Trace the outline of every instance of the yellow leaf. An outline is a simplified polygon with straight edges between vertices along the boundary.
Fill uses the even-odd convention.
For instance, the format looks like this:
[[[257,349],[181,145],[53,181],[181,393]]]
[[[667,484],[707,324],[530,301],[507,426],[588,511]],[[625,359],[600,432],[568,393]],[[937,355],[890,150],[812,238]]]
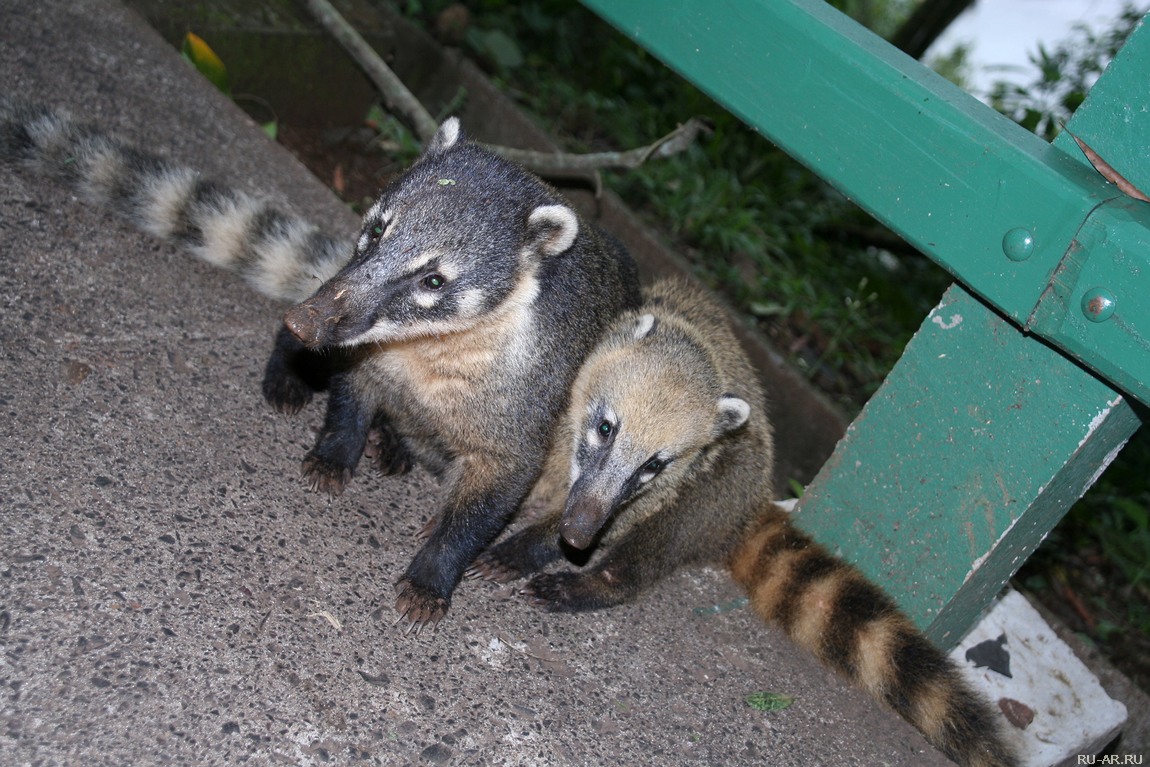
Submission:
[[[230,93],[230,84],[226,67],[219,57],[203,39],[193,33],[188,32],[184,39],[182,50],[184,57],[193,64],[198,71],[224,93]]]

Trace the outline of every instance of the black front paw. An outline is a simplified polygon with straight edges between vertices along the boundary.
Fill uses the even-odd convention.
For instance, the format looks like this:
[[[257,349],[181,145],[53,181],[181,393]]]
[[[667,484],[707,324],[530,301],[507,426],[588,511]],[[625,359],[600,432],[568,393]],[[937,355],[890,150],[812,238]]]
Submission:
[[[496,554],[494,550],[489,550],[479,556],[465,572],[465,576],[470,579],[479,579],[502,583],[507,583],[525,577],[528,573],[523,571],[518,567],[510,563],[502,561]]]
[[[574,612],[593,609],[597,606],[594,590],[588,588],[590,578],[583,574],[571,572],[558,572],[538,575],[532,578],[522,592],[533,606],[551,612]]]
[[[265,400],[277,411],[286,414],[295,414],[310,402],[315,392],[327,388],[332,371],[330,361],[308,350],[285,328],[281,327],[277,334],[274,347],[265,367],[262,389]]]
[[[399,615],[395,623],[406,621],[405,633],[418,633],[428,624],[435,625],[445,616],[450,604],[449,598],[435,593],[430,589],[419,585],[407,578],[399,580],[396,586],[397,596],[395,608]]]
[[[265,400],[278,412],[288,415],[295,415],[313,399],[314,389],[300,377],[288,374],[282,375],[272,375],[270,370],[265,376],[262,386],[262,390]]]
[[[353,476],[353,469],[350,467],[332,464],[312,451],[303,461],[301,467],[301,473],[308,485],[309,489],[315,492],[323,492],[333,497],[340,496]]]
[[[402,439],[386,416],[381,413],[374,418],[368,435],[365,456],[374,461],[382,473],[389,476],[406,474],[414,467],[414,460]]]

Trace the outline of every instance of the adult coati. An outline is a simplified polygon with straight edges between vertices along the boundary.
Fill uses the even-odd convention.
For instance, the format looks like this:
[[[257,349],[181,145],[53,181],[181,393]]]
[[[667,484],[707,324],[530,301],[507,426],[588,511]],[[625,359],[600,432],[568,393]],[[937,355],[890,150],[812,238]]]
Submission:
[[[571,401],[541,479],[524,508],[538,519],[482,554],[468,574],[500,581],[532,576],[524,591],[537,606],[556,611],[592,610],[626,602],[680,566],[694,562],[724,562],[749,594],[752,606],[765,620],[777,622],[798,644],[899,713],[948,756],[963,765],[1010,765],[1015,761],[998,733],[998,715],[968,687],[945,655],[926,640],[880,589],[797,530],[771,499],[772,440],[765,399],[756,374],[717,306],[698,291],[677,282],[660,282],[646,291],[644,307],[622,315],[587,359],[572,388]],[[580,571],[537,572],[569,552],[600,548],[598,559]]]
[[[447,482],[446,501],[426,541],[399,582],[396,608],[411,629],[441,619],[465,567],[497,536],[538,478],[551,434],[583,358],[620,311],[639,303],[635,265],[621,248],[585,224],[557,192],[526,171],[463,139],[457,119],[446,120],[418,160],[384,190],[366,215],[359,239],[348,251],[296,218],[145,154],[51,112],[22,110],[0,103],[0,157],[23,160],[74,183],[91,199],[119,211],[149,232],[183,246],[204,260],[238,271],[266,295],[304,301],[288,311],[265,377],[264,393],[283,410],[296,410],[310,397],[311,385],[296,363],[324,360],[330,352],[343,350],[340,364],[323,374],[331,386],[323,428],[302,466],[312,486],[338,494],[357,466],[372,425],[384,434],[383,469],[400,472],[418,460]]]
[[[399,437],[391,445],[441,474],[448,482],[447,501],[400,583],[396,610],[417,626],[440,619],[446,610],[450,594],[475,556],[496,537],[530,491],[540,473],[554,427],[566,405],[569,387],[586,355],[619,312],[639,302],[636,268],[622,249],[584,224],[559,194],[523,170],[460,138],[458,121],[447,120],[419,160],[368,210],[353,260],[311,298],[286,313],[285,324],[310,351],[349,345],[364,351],[354,367],[333,377],[324,426],[304,468],[321,485],[340,485],[359,460],[372,420]]]

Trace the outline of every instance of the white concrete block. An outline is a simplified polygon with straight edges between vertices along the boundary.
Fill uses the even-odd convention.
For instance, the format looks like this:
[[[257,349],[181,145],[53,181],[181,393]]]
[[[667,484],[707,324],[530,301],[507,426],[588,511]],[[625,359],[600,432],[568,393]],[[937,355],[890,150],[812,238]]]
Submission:
[[[1094,675],[1060,639],[1024,597],[1010,590],[950,654],[964,671],[972,683],[1002,709],[1004,700],[1022,704],[1015,709],[1024,715],[1028,709],[1034,717],[1024,729],[1007,723],[1003,729],[1016,746],[1023,767],[1048,767],[1091,763],[1087,759],[1103,748],[1121,729],[1127,718],[1126,706],[1108,696]],[[1010,678],[986,668],[977,668],[967,657],[968,650],[986,641],[994,641],[1005,635],[1003,646],[1009,656]]]

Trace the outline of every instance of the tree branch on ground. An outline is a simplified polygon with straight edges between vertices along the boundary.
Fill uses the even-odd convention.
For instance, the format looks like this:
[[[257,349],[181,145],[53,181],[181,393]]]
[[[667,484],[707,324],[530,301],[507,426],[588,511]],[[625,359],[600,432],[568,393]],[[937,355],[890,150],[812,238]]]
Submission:
[[[633,169],[652,159],[667,157],[685,150],[701,136],[712,133],[712,125],[704,118],[692,117],[673,131],[648,145],[629,150],[580,154],[535,151],[487,144],[488,149],[542,175],[552,177],[582,177],[604,169]],[[428,111],[364,39],[327,0],[306,0],[306,6],[312,15],[354,59],[371,80],[391,111],[411,128],[420,141],[425,145],[435,134],[439,126]]]

